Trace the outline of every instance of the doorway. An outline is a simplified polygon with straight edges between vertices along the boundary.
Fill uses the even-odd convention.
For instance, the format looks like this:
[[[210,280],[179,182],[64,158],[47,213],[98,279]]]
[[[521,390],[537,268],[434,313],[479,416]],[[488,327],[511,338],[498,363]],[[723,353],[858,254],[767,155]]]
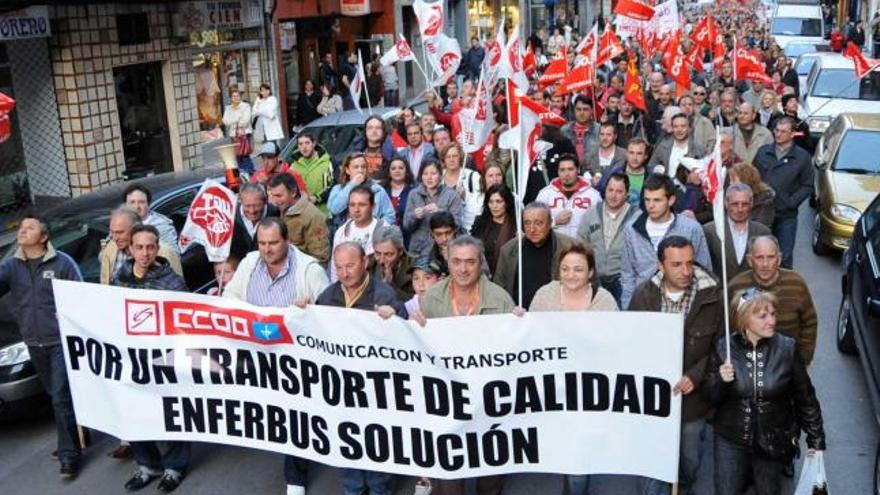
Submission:
[[[125,178],[131,179],[166,172],[173,171],[173,163],[165,102],[165,97],[161,61],[114,68],[114,81],[125,162]]]

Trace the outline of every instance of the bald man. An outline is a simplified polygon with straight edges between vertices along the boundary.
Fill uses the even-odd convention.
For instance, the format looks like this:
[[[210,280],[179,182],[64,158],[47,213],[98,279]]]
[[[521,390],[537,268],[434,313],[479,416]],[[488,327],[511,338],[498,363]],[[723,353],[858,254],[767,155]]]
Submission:
[[[745,162],[752,163],[758,151],[762,146],[773,143],[774,139],[772,133],[765,127],[757,123],[757,113],[755,107],[749,103],[742,103],[739,107],[739,111],[736,118],[734,145],[734,154],[741,160]]]

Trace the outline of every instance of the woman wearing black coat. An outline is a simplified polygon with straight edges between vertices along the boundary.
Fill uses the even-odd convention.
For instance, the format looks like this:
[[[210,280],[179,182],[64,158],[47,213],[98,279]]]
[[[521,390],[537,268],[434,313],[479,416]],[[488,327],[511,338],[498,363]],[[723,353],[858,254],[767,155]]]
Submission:
[[[315,87],[314,83],[310,80],[306,80],[304,84],[304,91],[299,96],[297,100],[297,123],[301,125],[306,125],[321,116],[316,109],[322,99],[322,95]]]
[[[798,452],[799,429],[805,431],[809,457],[825,449],[825,438],[820,406],[810,379],[794,340],[775,332],[777,300],[773,294],[752,288],[734,294],[732,305],[734,325],[738,330],[730,333],[730,362],[724,362],[726,340],[719,338],[706,369],[706,375],[701,389],[716,407],[714,420],[715,440],[715,495],[741,495],[750,479],[754,480],[755,495],[782,494],[781,483],[784,467]]]

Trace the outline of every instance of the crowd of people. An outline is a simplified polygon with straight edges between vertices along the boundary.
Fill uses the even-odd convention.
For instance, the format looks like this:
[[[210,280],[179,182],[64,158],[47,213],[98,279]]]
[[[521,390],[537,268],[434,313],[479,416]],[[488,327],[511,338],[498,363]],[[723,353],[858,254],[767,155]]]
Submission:
[[[544,105],[559,118],[545,120],[541,138],[552,145],[529,168],[524,191],[516,195],[517,166],[512,153],[496,145],[507,124],[504,84],[494,90],[496,124],[487,147],[467,154],[458,140],[463,128],[458,113],[474,104],[479,66],[485,53],[477,39],[468,53],[464,72],[428,97],[428,113],[404,107],[391,123],[375,116],[367,119],[351,151],[336,164],[308,131],[295,135],[297,149],[290,163],[281,163],[269,128],[260,155],[263,164],[240,189],[230,258],[214,266],[218,284],[215,295],[272,307],[323,305],[360,309],[424,323],[434,317],[553,311],[648,311],[684,314],[682,375],[674,390],[683,396],[679,493],[693,493],[709,436],[714,436],[715,494],[739,495],[751,484],[757,494],[779,494],[804,431],[809,455],[826,448],[821,413],[808,371],[816,347],[817,317],[807,283],[793,269],[798,207],[813,191],[809,136],[804,134],[797,77],[748,0],[710,8],[730,47],[733,33],[762,54],[771,84],[735,78],[730,60],[719,61],[714,71],[693,72],[690,88],[677,88],[655,54],[646,53],[632,40],[625,40],[627,50],[597,71],[595,84],[579,94],[558,96],[553,88],[537,89],[538,67],[525,94]],[[73,478],[78,474],[80,450],[55,320],[41,310],[53,302],[49,277],[79,279],[78,270],[69,257],[52,249],[46,224],[35,216],[22,220],[16,256],[0,265],[0,292],[16,297],[20,328],[55,407],[62,477]],[[101,283],[142,289],[185,290],[175,232],[169,220],[150,210],[150,190],[131,185],[110,217],[110,237],[101,254]],[[122,443],[113,455],[133,454],[138,467],[125,489],[138,490],[160,477],[159,488],[171,492],[181,483],[189,464],[189,443],[171,443],[162,450],[153,442]],[[685,167],[686,158],[703,158],[717,143],[726,172],[724,219],[714,219],[698,173]],[[321,99],[310,81],[299,103],[301,121],[348,106],[335,90],[350,79],[336,74],[328,57],[321,65]],[[342,475],[345,495],[392,494],[393,476],[347,468]],[[528,39],[532,50],[543,58],[578,45],[577,32],[547,36],[543,29]],[[290,455],[283,461],[288,494],[305,494],[310,462]],[[646,111],[639,111],[623,90],[629,65],[639,67]],[[421,480],[437,495],[464,494],[464,480]],[[566,494],[588,494],[590,476],[565,476]],[[476,491],[481,495],[501,494],[504,477],[479,478]],[[725,359],[724,283],[730,295],[731,357]],[[671,484],[641,477],[640,494],[667,494]],[[396,84],[375,96],[387,105],[398,105]],[[250,120],[233,114],[250,109],[235,107],[228,120],[249,128]],[[715,222],[723,221],[724,240],[717,236]],[[686,19],[694,25],[699,19],[692,9]]]

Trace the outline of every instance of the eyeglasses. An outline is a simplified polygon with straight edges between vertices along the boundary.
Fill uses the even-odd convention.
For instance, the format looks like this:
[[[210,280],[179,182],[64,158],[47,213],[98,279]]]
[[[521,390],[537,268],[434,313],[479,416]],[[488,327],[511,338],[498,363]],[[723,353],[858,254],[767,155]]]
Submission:
[[[693,93],[696,97],[697,95],[701,96],[705,96],[708,94],[705,92],[699,91]]]

